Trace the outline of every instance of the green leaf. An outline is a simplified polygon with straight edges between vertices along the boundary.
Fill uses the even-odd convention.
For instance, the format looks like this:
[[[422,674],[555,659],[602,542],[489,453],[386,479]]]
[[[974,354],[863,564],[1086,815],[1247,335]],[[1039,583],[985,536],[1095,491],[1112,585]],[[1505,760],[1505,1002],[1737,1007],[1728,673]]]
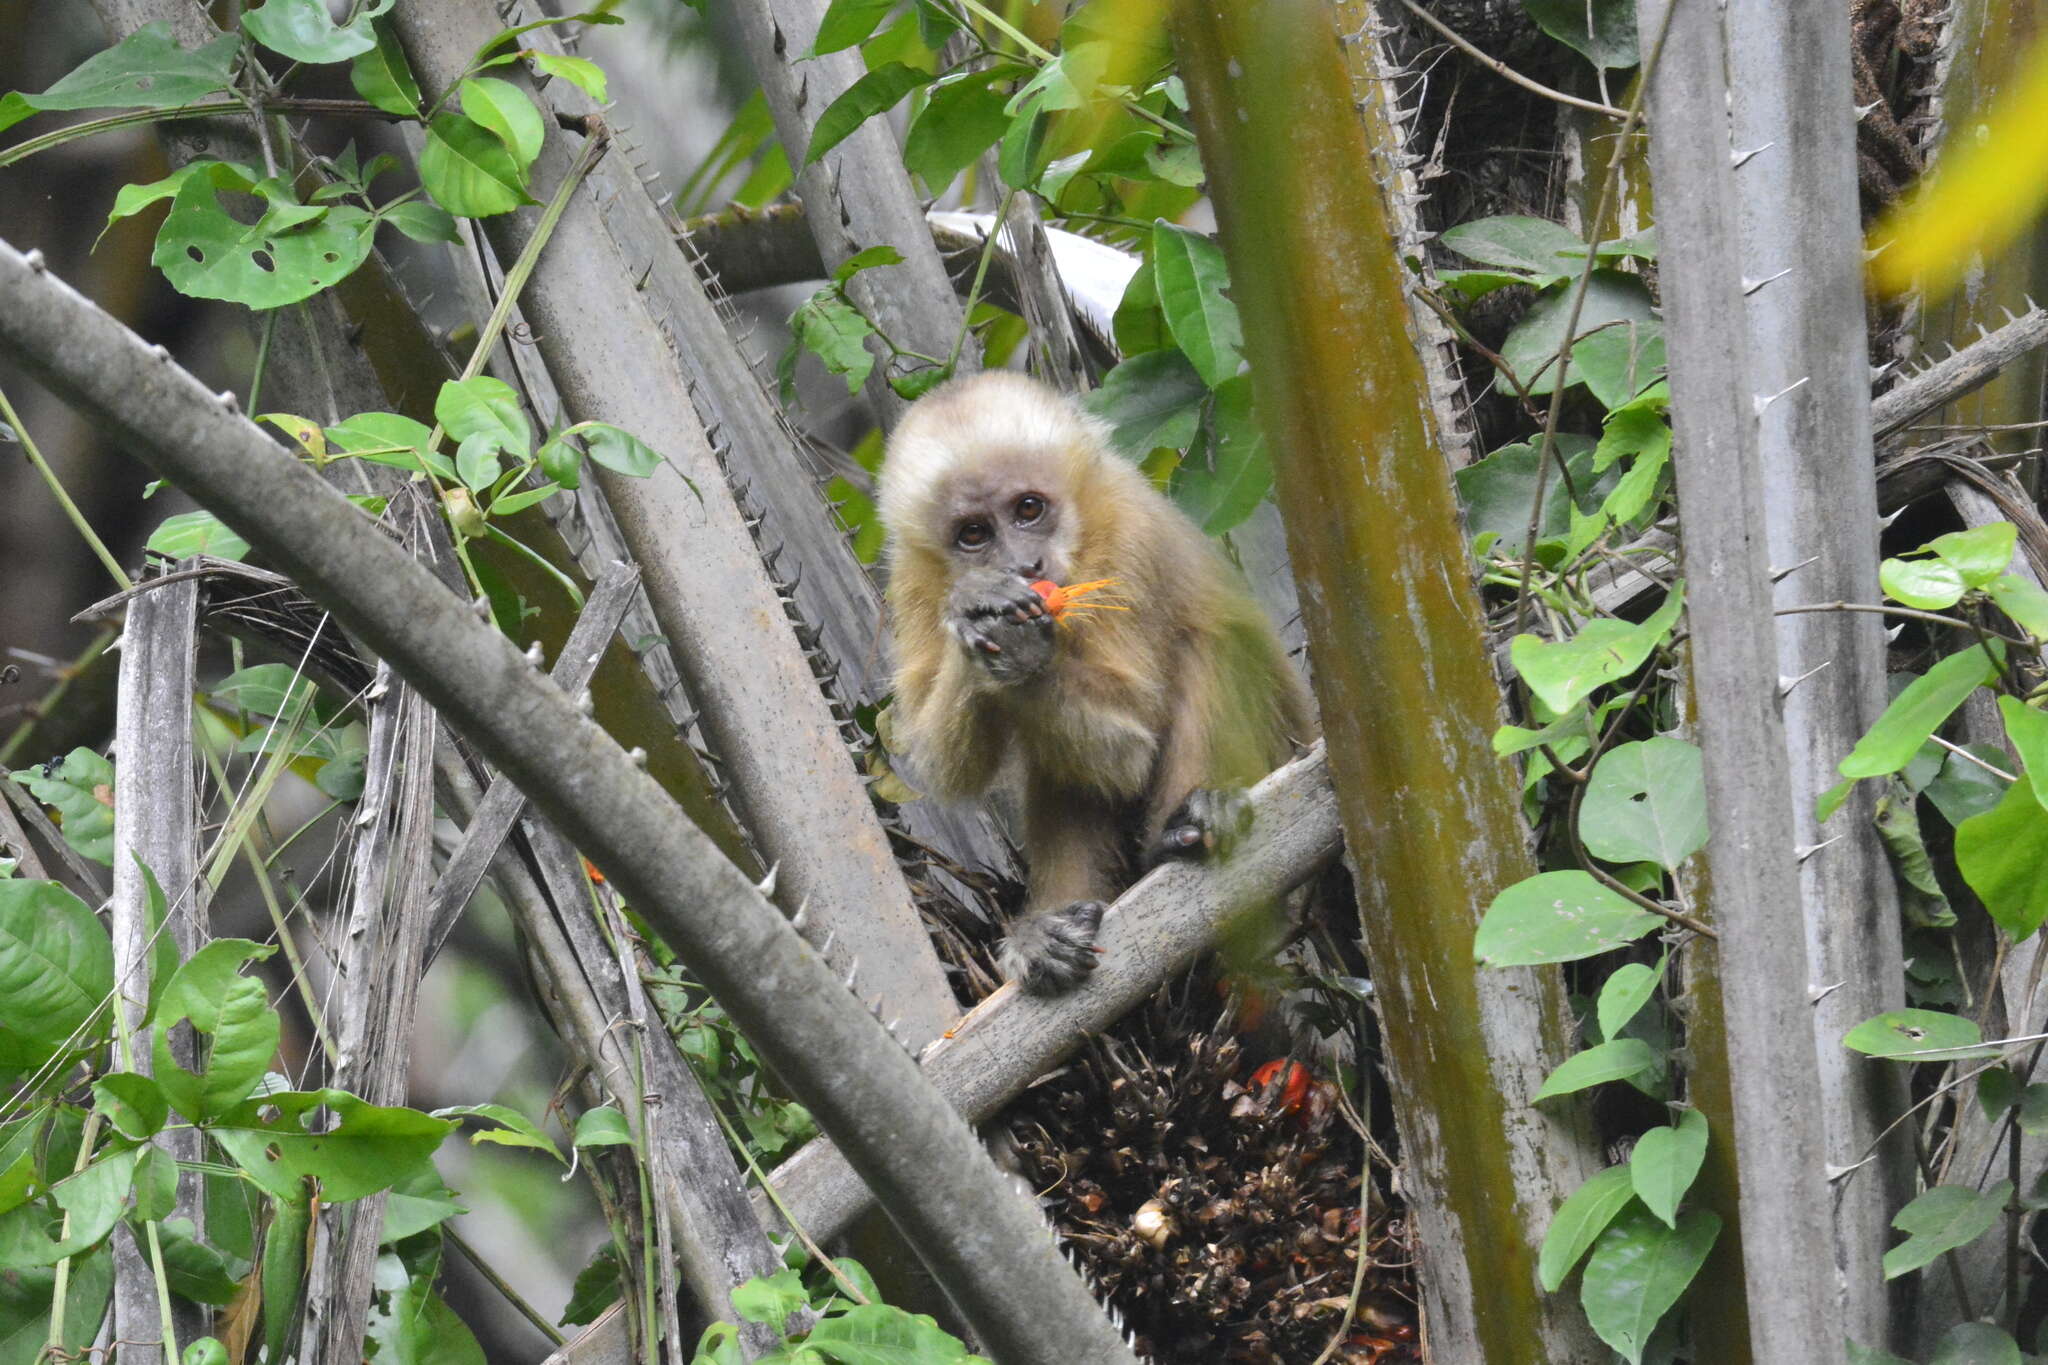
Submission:
[[[1538,1101],[1583,1090],[1596,1085],[1637,1076],[1656,1067],[1657,1059],[1648,1044],[1637,1038],[1622,1038],[1597,1045],[1569,1057],[1551,1072],[1533,1098]]]
[[[180,185],[156,240],[151,260],[178,291],[191,297],[227,300],[260,310],[298,302],[350,275],[368,256],[376,219],[362,209],[347,205],[317,206],[298,204],[281,181],[246,182],[239,167],[216,163],[204,174],[189,175]],[[251,228],[229,215],[217,196],[222,191],[263,193],[271,204],[263,219]]]
[[[565,1160],[559,1148],[533,1121],[519,1111],[503,1105],[486,1103],[442,1108],[432,1112],[435,1118],[456,1119],[470,1117],[487,1120],[500,1126],[496,1128],[479,1129],[471,1133],[471,1144],[487,1142],[510,1146],[528,1147],[548,1153],[559,1161]]]
[[[304,1177],[318,1179],[325,1202],[338,1203],[377,1193],[423,1165],[455,1125],[412,1109],[375,1106],[338,1089],[277,1093],[244,1102],[209,1126],[209,1132],[258,1186],[282,1201],[298,1197]],[[334,1128],[313,1133],[305,1126],[324,1105],[339,1122]]]
[[[1539,1253],[1539,1279],[1546,1293],[1556,1293],[1586,1251],[1634,1195],[1628,1166],[1606,1167],[1588,1179],[1560,1204],[1551,1221]]]
[[[1518,558],[1524,550],[1540,466],[1536,444],[1520,442],[1498,448],[1482,459],[1453,473],[1463,510],[1466,534],[1475,540],[1490,532],[1496,536],[1491,552]],[[1558,434],[1554,448],[1571,477],[1569,486],[1553,462],[1543,482],[1543,508],[1538,524],[1538,542],[1562,532],[1569,524],[1571,512],[1570,489],[1590,490],[1594,477],[1592,444],[1582,435]]]
[[[1997,521],[1966,530],[1945,534],[1930,542],[1925,548],[1956,569],[1967,587],[1974,589],[1984,587],[2004,574],[2012,561],[2016,545],[2017,531],[2013,522]]]
[[[293,666],[284,664],[259,664],[236,671],[208,689],[207,695],[217,706],[245,711],[255,716],[290,719],[298,718],[314,702],[316,690],[311,680]]]
[[[1221,249],[1205,235],[1160,220],[1154,224],[1152,243],[1154,286],[1171,335],[1212,390],[1238,374],[1242,363],[1243,334],[1237,308],[1224,292],[1229,285],[1227,266]]]
[[[111,1297],[114,1273],[112,1244],[108,1242],[70,1260],[63,1324],[53,1356],[43,1356],[44,1347],[51,1344],[50,1319],[55,1300],[55,1266],[26,1268],[0,1276],[0,1361],[7,1365],[35,1365],[40,1359],[88,1360]]]
[[[412,240],[426,243],[459,241],[460,237],[453,216],[437,205],[421,200],[410,200],[379,211],[378,222],[389,222]]]
[[[2036,1083],[2025,1087],[2019,1094],[2019,1113],[2016,1120],[2022,1132],[2030,1136],[2038,1136],[2048,1129],[2048,1084]]]
[[[143,1146],[132,1179],[133,1205],[129,1215],[136,1223],[160,1221],[169,1216],[175,1205],[177,1192],[177,1170],[175,1161],[163,1147]]]
[[[1542,873],[1506,888],[1490,904],[1474,937],[1475,958],[1481,966],[1521,966],[1578,960],[1639,939],[1665,922],[1659,917],[1641,909],[1578,869]]]
[[[623,1114],[612,1105],[592,1107],[580,1115],[576,1123],[573,1144],[577,1148],[611,1145],[631,1145],[632,1139]]]
[[[816,1324],[805,1341],[805,1348],[838,1365],[979,1365],[983,1358],[971,1354],[962,1342],[941,1329],[932,1317],[907,1312],[875,1300],[826,1317]]]
[[[1112,60],[1112,44],[1106,41],[1091,41],[1068,47],[1041,68],[1037,74],[1011,97],[1006,111],[1015,116],[1080,108],[1092,98]]]
[[[1440,286],[1459,295],[1463,301],[1469,303],[1502,288],[1523,285],[1541,285],[1548,282],[1547,278],[1534,277],[1513,272],[1489,270],[1440,270],[1436,277]]]
[[[134,1141],[146,1141],[162,1128],[169,1115],[168,1103],[161,1089],[151,1077],[133,1072],[116,1072],[97,1078],[92,1086],[96,1110],[105,1115],[115,1130],[124,1137]]]
[[[1990,1229],[1999,1219],[2014,1187],[2008,1179],[1983,1191],[1957,1186],[1936,1186],[1909,1202],[1892,1220],[1892,1226],[1909,1234],[1907,1240],[1885,1252],[1882,1262],[1887,1281],[1922,1267],[1944,1253],[1966,1245]]]
[[[462,442],[473,436],[482,436],[498,450],[524,460],[531,447],[531,432],[517,394],[510,385],[493,377],[480,375],[466,380],[444,381],[435,402],[435,416],[450,438]]]
[[[261,177],[251,167],[238,163],[227,163],[211,160],[193,160],[163,179],[143,184],[130,184],[122,187],[107,218],[108,226],[140,212],[153,204],[173,198],[188,179],[196,175],[212,176],[216,168],[223,168],[234,181],[254,184]]]
[[[1008,96],[993,83],[1014,77],[1022,68],[1007,64],[946,78],[932,86],[926,104],[912,120],[904,142],[903,159],[907,168],[920,176],[931,194],[942,194],[960,172],[973,163],[1002,137],[1012,121],[1004,108]]]
[[[478,76],[463,80],[458,87],[463,113],[496,136],[511,151],[522,178],[540,152],[545,137],[545,128],[540,114],[529,97],[516,86],[499,78]]]
[[[661,455],[634,435],[618,427],[604,423],[580,423],[577,430],[584,440],[590,458],[597,463],[627,476],[639,478],[650,477],[663,463]]]
[[[2024,1365],[2025,1358],[2011,1336],[2001,1328],[1985,1322],[1963,1322],[1952,1326],[1943,1336],[1929,1365]]]
[[[1610,1039],[1618,1036],[1622,1028],[1634,1018],[1653,996],[1662,976],[1662,959],[1655,968],[1638,962],[1625,964],[1612,973],[1602,987],[1598,1000],[1596,1014],[1601,1036]]]
[[[325,0],[268,0],[243,14],[242,22],[246,31],[266,47],[295,61],[313,64],[343,61],[373,49],[378,42],[370,21],[390,10],[396,0],[370,0],[354,8],[348,23],[335,25]]]
[[[1608,410],[1620,409],[1665,373],[1665,347],[1661,324],[1653,320],[1645,322],[1632,321],[1610,326],[1574,343],[1572,365],[1574,374]]]
[[[2013,1072],[2008,1067],[1994,1067],[1979,1074],[1977,1081],[1977,1096],[1980,1108],[1987,1121],[1996,1121],[2017,1103],[2020,1089],[2019,1083]]]
[[[456,470],[460,481],[470,489],[480,491],[494,484],[501,472],[500,457],[501,442],[487,432],[475,432],[459,442],[455,459]]]
[[[605,72],[598,64],[585,58],[536,51],[530,54],[532,60],[544,75],[564,79],[600,104],[608,102],[608,80]]]
[[[1051,116],[1042,109],[1033,108],[1014,117],[1001,142],[998,155],[998,173],[1005,185],[1020,190],[1036,187],[1049,159],[1047,133]]]
[[[546,500],[562,490],[562,486],[551,481],[538,487],[526,488],[499,497],[491,503],[489,510],[491,516],[510,516]]]
[[[1510,658],[1520,676],[1552,712],[1565,712],[1601,686],[1626,678],[1639,668],[1675,625],[1682,607],[1683,581],[1679,581],[1651,617],[1638,624],[1607,618],[1592,619],[1568,640],[1548,642],[1526,633],[1511,641]]]
[[[1175,469],[1170,490],[1174,501],[1208,536],[1217,536],[1236,528],[1256,510],[1272,488],[1273,473],[1264,448],[1264,438],[1253,413],[1250,375],[1239,375],[1215,389],[1202,442]]]
[[[167,517],[150,536],[145,548],[174,560],[202,554],[239,563],[252,549],[248,542],[229,529],[210,512],[196,511]]]
[[[1129,357],[1107,373],[1100,388],[1082,398],[1082,407],[1111,425],[1114,444],[1128,457],[1137,461],[1156,448],[1183,449],[1194,440],[1208,388],[1181,350],[1168,348]]]
[[[2008,740],[2020,758],[2026,772],[2035,782],[2034,795],[2048,808],[2048,791],[2042,788],[2048,781],[2048,714],[2011,696],[2000,696],[1998,705]]]
[[[1953,927],[1958,918],[1938,880],[1918,819],[1918,803],[1907,782],[1895,776],[1887,780],[1887,789],[1875,802],[1874,825],[1889,858],[1898,884],[1901,910],[1909,924],[1926,927]]]
[[[1117,350],[1128,360],[1149,352],[1174,346],[1159,304],[1149,259],[1145,260],[1129,279],[1112,318],[1112,331]]]
[[[1588,780],[1580,808],[1580,835],[1587,850],[1597,857],[1616,863],[1650,861],[1672,872],[1706,843],[1708,830],[1701,750],[1688,742],[1667,736],[1615,746],[1599,759]]]
[[[386,1252],[377,1263],[377,1287],[381,1292],[369,1316],[365,1338],[379,1365],[486,1365],[486,1355],[469,1327],[434,1290],[432,1272],[409,1277],[400,1256]]]
[[[404,55],[388,24],[372,24],[374,46],[358,54],[351,63],[350,82],[362,98],[387,113],[414,119],[421,117],[421,93]]]
[[[1675,1125],[1653,1128],[1639,1138],[1630,1159],[1631,1180],[1636,1193],[1653,1213],[1675,1229],[1678,1206],[1699,1173],[1708,1146],[1708,1121],[1698,1110],[1686,1110]]]
[[[1999,609],[2036,640],[2048,640],[2048,593],[2034,583],[2015,575],[2003,574],[1989,583],[1984,589]]]
[[[423,1232],[467,1211],[430,1166],[420,1168],[396,1184],[386,1197],[382,1241],[389,1244]]]
[[[1933,733],[1979,687],[1995,680],[2003,661],[2003,650],[1995,640],[1985,645],[1972,645],[1937,662],[1926,674],[1906,686],[1838,767],[1843,777],[1859,778],[1886,775],[1906,767]]]
[[[808,167],[852,133],[869,118],[894,106],[909,92],[930,82],[934,78],[930,73],[893,61],[866,73],[829,104],[819,117],[799,168]]]
[[[27,787],[38,800],[57,809],[66,842],[83,856],[104,865],[112,866],[114,823],[114,769],[111,761],[84,747],[73,749],[61,762],[18,770],[11,775],[14,781]]]
[[[865,248],[847,259],[832,273],[833,284],[843,285],[856,275],[872,268],[903,263],[904,257],[895,247],[884,244]]]
[[[801,1283],[799,1272],[794,1269],[786,1269],[771,1276],[750,1279],[732,1290],[731,1297],[733,1310],[748,1321],[772,1326],[778,1332],[782,1331],[790,1314],[808,1305],[808,1296]]]
[[[0,1214],[0,1272],[50,1265],[95,1245],[104,1238],[121,1215],[141,1149],[103,1151],[83,1169],[54,1183],[48,1192],[69,1219],[68,1223],[52,1223],[39,1199]],[[49,1235],[61,1229],[67,1230],[61,1238]]]
[[[219,939],[205,945],[180,967],[161,993],[153,1023],[152,1063],[155,1080],[173,1107],[195,1122],[204,1122],[242,1102],[257,1087],[275,1056],[280,1038],[280,1023],[261,981],[239,974],[241,965],[270,957],[277,949],[241,939]],[[179,1067],[169,1045],[171,1032],[180,1021],[189,1021],[194,1031],[210,1041],[198,1076]]]
[[[1955,605],[1967,588],[1959,569],[1941,559],[1910,559],[1886,558],[1880,565],[1880,585],[1886,595],[1907,606],[1920,610],[1939,611]]]
[[[1847,1345],[1847,1355],[1848,1365],[1914,1365],[1914,1362],[1908,1361],[1884,1351],[1863,1347],[1851,1340]]]
[[[1637,36],[1635,7],[1632,0],[1524,0],[1524,7],[1536,24],[1552,37],[1579,52],[1598,69],[1624,68],[1638,65],[1641,59]]]
[[[271,1200],[271,1218],[262,1245],[259,1287],[264,1305],[265,1361],[283,1361],[299,1315],[306,1272],[307,1244],[312,1222],[310,1195],[302,1190],[293,1195]]]
[[[1965,820],[1955,831],[1954,853],[1957,870],[1983,903],[1994,922],[2017,942],[2029,938],[2048,918],[2048,812],[2036,782],[2048,779],[2048,769],[2039,778],[2029,772],[2010,785],[1993,809]]]
[[[432,432],[423,424],[398,414],[385,412],[365,412],[346,418],[340,424],[325,429],[330,448],[351,452],[377,452],[360,455],[365,460],[414,473],[419,472],[422,460],[442,480],[456,479],[454,464],[446,455],[437,452],[428,455],[424,450]]]
[[[1978,1025],[1969,1019],[1938,1011],[1911,1008],[1881,1013],[1851,1028],[1841,1040],[1846,1048],[1872,1056],[1912,1062],[1932,1062],[2000,1056],[2000,1048],[1984,1044]]]
[[[1502,359],[1532,395],[1547,395],[1555,389],[1557,374],[1556,360],[1570,319],[1573,289],[1567,288],[1545,294],[1512,329],[1499,348]],[[1654,319],[1648,290],[1638,276],[1604,268],[1594,272],[1586,290],[1573,343],[1605,327],[1632,322],[1645,325]],[[1582,382],[1585,376],[1574,365],[1570,382]]]
[[[535,202],[527,193],[525,177],[511,149],[488,129],[462,114],[443,112],[432,119],[419,160],[419,172],[423,185],[435,201],[452,214],[464,217],[487,217]]]
[[[87,1047],[104,1037],[108,1021],[102,1007],[113,991],[113,954],[107,932],[89,908],[59,883],[11,877],[0,881],[0,1072],[24,1069],[60,1054]]]
[[[830,287],[815,294],[790,317],[790,327],[798,345],[816,355],[829,371],[845,377],[849,395],[857,394],[874,367],[875,357],[865,346],[865,339],[875,331],[864,315]]]
[[[1638,1205],[1623,1211],[1599,1237],[1582,1277],[1581,1302],[1596,1333],[1633,1365],[1640,1365],[1652,1332],[1694,1278],[1719,1235],[1721,1220],[1707,1210],[1692,1210],[1682,1215],[1674,1229]]]
[[[832,0],[820,22],[818,30],[810,47],[799,60],[807,60],[851,47],[865,41],[894,6],[898,0]]]
[[[1472,260],[1539,277],[1525,282],[1547,284],[1581,269],[1587,244],[1563,226],[1529,216],[1507,215],[1474,220],[1445,229],[1440,238],[1443,245]]]
[[[607,1244],[597,1251],[590,1262],[574,1279],[569,1300],[559,1320],[563,1325],[580,1326],[593,1322],[600,1313],[621,1297],[622,1289],[617,1255]]]
[[[15,91],[0,102],[0,131],[38,111],[110,108],[169,108],[191,103],[228,88],[240,42],[234,35],[224,35],[197,49],[187,50],[174,44],[167,21],[159,20],[144,25],[114,47],[94,55],[40,94]]]
[[[198,1239],[191,1218],[169,1218],[159,1225],[158,1232],[167,1283],[173,1292],[195,1302],[224,1307],[233,1300],[240,1286],[220,1251]]]
[[[573,490],[580,487],[580,472],[584,454],[580,446],[565,433],[559,433],[542,444],[536,455],[543,474],[562,488]]]

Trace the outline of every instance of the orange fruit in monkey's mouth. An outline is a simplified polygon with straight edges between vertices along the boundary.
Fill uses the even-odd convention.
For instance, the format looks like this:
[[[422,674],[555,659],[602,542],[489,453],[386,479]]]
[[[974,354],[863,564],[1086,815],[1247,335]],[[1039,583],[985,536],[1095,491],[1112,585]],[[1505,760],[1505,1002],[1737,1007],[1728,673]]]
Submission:
[[[1060,620],[1071,610],[1130,610],[1127,606],[1103,602],[1082,602],[1077,599],[1115,584],[1116,579],[1104,579],[1064,586],[1042,579],[1028,584],[1044,601],[1054,620]]]

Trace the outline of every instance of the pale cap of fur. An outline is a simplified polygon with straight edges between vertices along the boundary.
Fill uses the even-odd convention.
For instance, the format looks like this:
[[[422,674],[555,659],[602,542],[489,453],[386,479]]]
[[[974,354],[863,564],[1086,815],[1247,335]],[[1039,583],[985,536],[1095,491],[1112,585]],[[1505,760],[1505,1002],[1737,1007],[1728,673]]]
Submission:
[[[936,388],[913,405],[889,440],[879,484],[879,511],[892,537],[917,534],[923,510],[943,477],[988,461],[1012,459],[1022,453],[1051,455],[1078,462],[1092,462],[1110,441],[1107,427],[1059,392],[1025,375],[1011,371],[990,371],[955,379]]]

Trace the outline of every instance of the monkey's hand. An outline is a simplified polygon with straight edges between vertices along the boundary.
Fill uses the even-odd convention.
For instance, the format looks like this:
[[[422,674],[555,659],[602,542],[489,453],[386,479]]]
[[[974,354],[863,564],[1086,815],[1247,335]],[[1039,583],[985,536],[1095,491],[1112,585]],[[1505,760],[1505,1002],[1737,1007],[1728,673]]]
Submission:
[[[1022,576],[992,568],[975,568],[960,574],[949,596],[946,611],[946,627],[994,681],[1007,684],[1026,681],[1041,674],[1052,659],[1054,619],[1043,601]]]
[[[1060,908],[1044,910],[1020,919],[1013,926],[1000,951],[997,963],[1006,978],[1015,981],[1026,993],[1047,996],[1063,993],[1079,984],[1096,968],[1096,951],[1093,945],[1106,906],[1100,901],[1078,901]]]
[[[1225,858],[1253,826],[1253,807],[1245,788],[1220,789],[1198,789],[1192,792],[1168,819],[1150,853],[1149,866],[1177,858]]]

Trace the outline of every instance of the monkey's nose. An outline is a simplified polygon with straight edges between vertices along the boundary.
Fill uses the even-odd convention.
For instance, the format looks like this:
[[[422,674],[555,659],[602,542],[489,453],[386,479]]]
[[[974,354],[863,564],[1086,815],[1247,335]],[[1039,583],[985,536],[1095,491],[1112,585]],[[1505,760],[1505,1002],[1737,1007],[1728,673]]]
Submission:
[[[1037,580],[1043,576],[1043,558],[1032,560],[1029,564],[1016,566],[1014,571],[1028,580]]]

